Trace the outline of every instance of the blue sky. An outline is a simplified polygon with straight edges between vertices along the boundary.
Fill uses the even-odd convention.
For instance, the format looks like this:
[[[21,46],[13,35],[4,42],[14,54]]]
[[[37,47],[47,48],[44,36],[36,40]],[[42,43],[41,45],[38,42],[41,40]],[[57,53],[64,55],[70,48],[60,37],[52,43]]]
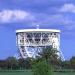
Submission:
[[[61,50],[65,58],[65,59],[69,59],[73,56],[75,56],[75,1],[73,0],[0,0],[0,59],[4,59],[10,56],[14,56],[16,55],[18,51],[17,52],[16,41],[16,35],[15,30],[17,29],[36,28],[36,25],[39,24],[40,26],[40,28],[44,28],[51,29],[51,28],[56,29],[60,29],[61,31]]]

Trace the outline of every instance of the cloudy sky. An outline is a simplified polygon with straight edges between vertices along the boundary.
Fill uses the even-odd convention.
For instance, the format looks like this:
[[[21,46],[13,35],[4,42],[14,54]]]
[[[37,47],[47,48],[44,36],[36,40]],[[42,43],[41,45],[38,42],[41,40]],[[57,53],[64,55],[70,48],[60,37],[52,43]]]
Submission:
[[[40,26],[40,28],[44,28],[51,29],[51,28],[56,29],[60,29],[61,31],[61,50],[65,59],[69,59],[73,56],[75,56],[75,1],[73,0],[0,0],[0,59],[4,59],[8,57],[8,56],[12,56],[16,55],[18,51],[17,52],[16,41],[16,37],[15,30],[17,29],[36,28],[36,25],[39,24]]]

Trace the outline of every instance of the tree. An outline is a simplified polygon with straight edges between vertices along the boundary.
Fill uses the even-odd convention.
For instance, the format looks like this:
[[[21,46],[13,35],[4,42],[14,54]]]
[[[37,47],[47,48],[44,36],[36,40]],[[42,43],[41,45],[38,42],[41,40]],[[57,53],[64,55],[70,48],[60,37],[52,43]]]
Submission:
[[[53,73],[50,65],[46,63],[48,62],[45,61],[40,61],[36,63],[34,63],[33,68],[33,75],[52,75]]]
[[[31,58],[27,58],[25,59],[21,58],[19,59],[18,60],[20,69],[31,69]]]
[[[40,55],[40,59],[42,59],[47,60],[45,61],[51,65],[56,69],[61,67],[61,60],[58,55],[57,52],[58,52],[57,49],[56,49],[51,46],[48,46],[44,48],[43,49],[40,53],[37,53]],[[38,58],[39,60],[39,57]]]
[[[70,61],[68,60],[64,60],[66,61],[62,61],[61,65],[63,69],[70,69],[71,67]]]
[[[30,59],[29,57],[25,59],[26,69],[31,69],[31,61],[32,63],[31,57]]]
[[[24,69],[25,67],[25,60],[23,58],[19,58],[21,59],[18,59],[18,61],[20,69]]]
[[[7,69],[7,64],[5,60],[0,60],[0,69]]]
[[[73,69],[75,69],[75,56],[74,56],[70,59],[71,67]]]
[[[58,58],[57,52],[59,52],[51,46],[46,46],[48,47],[43,48],[42,52],[41,52],[38,54],[48,62],[48,60],[50,60],[54,59],[54,60]]]
[[[18,60],[14,57],[8,57],[6,60],[8,66],[9,67],[7,68],[12,70],[13,69],[17,69],[18,67]]]

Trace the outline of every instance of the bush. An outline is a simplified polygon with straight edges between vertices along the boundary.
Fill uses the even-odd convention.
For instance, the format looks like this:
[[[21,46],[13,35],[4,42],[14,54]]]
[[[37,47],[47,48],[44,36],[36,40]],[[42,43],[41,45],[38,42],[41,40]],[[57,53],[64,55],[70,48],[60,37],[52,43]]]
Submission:
[[[33,65],[33,75],[53,75],[51,66],[50,66],[44,61],[40,61],[36,63]]]

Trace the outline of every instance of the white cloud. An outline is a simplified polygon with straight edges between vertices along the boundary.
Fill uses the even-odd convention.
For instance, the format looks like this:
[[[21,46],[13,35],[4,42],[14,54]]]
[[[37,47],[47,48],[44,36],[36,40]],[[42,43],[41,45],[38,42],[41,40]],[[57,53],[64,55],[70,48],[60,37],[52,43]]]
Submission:
[[[75,29],[75,21],[73,20],[68,16],[67,16],[60,14],[61,15],[58,14],[53,16],[52,15],[52,20],[54,20],[50,22],[53,22],[55,24],[61,25],[65,27],[66,29],[71,30]]]
[[[21,22],[30,24],[32,26],[33,24],[33,26],[38,24],[43,26],[44,25],[56,26],[57,25],[62,25],[68,29],[72,29],[75,28],[75,24],[74,20],[73,20],[68,16],[70,15],[67,16],[63,14],[58,14],[52,15],[46,14],[40,13],[42,14],[38,13],[36,13],[30,14],[32,13],[21,10],[4,10],[0,12],[0,23],[16,23],[14,22],[20,23]],[[41,17],[40,18],[40,16],[41,16]]]
[[[59,11],[62,12],[70,12],[75,13],[75,5],[73,4],[64,4],[60,9]]]
[[[71,30],[75,28],[75,21],[70,18],[68,17],[70,16],[66,16],[61,14],[60,15],[58,14],[51,17],[51,23],[52,21],[54,25],[55,24],[61,25],[68,29],[69,30]]]
[[[0,12],[0,23],[7,23],[16,22],[20,22],[23,21],[21,22],[25,21],[29,21],[34,19],[34,16],[27,12],[22,10],[4,10]]]
[[[71,17],[70,19],[69,15],[67,16],[63,14],[57,14],[53,15],[46,15],[45,19],[38,22],[41,22],[39,24],[43,26],[43,25],[46,26],[44,25],[49,26],[53,26],[53,27],[57,26],[61,27],[59,26],[66,28],[67,30],[71,30],[75,28],[75,22]]]

